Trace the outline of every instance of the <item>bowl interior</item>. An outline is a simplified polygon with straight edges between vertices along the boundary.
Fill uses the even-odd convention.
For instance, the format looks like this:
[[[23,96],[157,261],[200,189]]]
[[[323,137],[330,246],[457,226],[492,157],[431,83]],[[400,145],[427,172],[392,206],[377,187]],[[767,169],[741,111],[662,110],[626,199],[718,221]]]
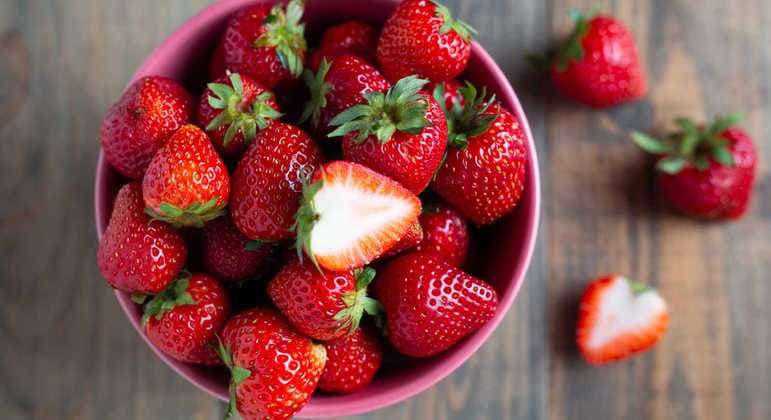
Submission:
[[[474,241],[480,258],[468,268],[471,272],[492,284],[499,294],[500,303],[495,317],[481,329],[441,355],[421,360],[402,358],[395,354],[387,355],[384,365],[375,381],[365,389],[355,394],[343,396],[315,395],[298,415],[305,417],[350,415],[373,410],[403,400],[424,390],[449,374],[478,349],[492,332],[511,304],[521,284],[533,250],[538,223],[539,203],[539,189],[537,160],[531,134],[524,113],[508,81],[494,62],[478,44],[474,44],[468,68],[462,77],[487,88],[498,96],[504,105],[519,118],[527,134],[529,161],[525,193],[518,207],[502,220],[478,233]],[[193,92],[199,93],[205,82],[208,58],[229,17],[237,10],[256,1],[240,0],[223,0],[212,5],[186,22],[152,53],[134,75],[132,81],[144,75],[162,75],[181,81]],[[306,17],[309,34],[319,33],[319,29],[346,19],[356,18],[381,26],[396,4],[396,0],[371,0],[367,2],[352,2],[348,0],[307,0]],[[104,161],[100,152],[97,173],[95,197],[97,231],[100,237],[106,227],[117,190],[126,181]],[[176,361],[163,354],[148,342],[159,357],[180,374],[202,389],[223,400],[227,399],[227,374],[221,369],[201,367]],[[139,326],[140,312],[125,293],[116,292],[116,297],[134,326],[147,341]]]

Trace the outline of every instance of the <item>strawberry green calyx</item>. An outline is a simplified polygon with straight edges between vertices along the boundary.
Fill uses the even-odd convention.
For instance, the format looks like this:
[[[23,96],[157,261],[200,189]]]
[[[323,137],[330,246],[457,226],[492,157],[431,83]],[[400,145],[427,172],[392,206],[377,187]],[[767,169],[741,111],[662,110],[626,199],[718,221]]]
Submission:
[[[231,381],[229,387],[229,403],[225,414],[224,419],[229,419],[237,414],[237,386],[251,376],[252,372],[248,369],[237,366],[233,363],[231,352],[224,345],[218,335],[218,345],[216,351],[223,363],[229,370],[231,374]]]
[[[485,87],[479,93],[475,86],[468,81],[466,84],[458,90],[463,98],[463,107],[455,103],[452,109],[445,109],[444,100],[438,101],[446,115],[448,123],[448,136],[450,145],[462,149],[468,146],[468,139],[486,132],[499,115],[499,111],[493,114],[487,112],[495,102],[496,98],[494,94],[486,99],[487,94]],[[444,85],[438,84],[433,94],[435,98],[443,98],[444,92]]]
[[[326,107],[327,103],[326,97],[331,89],[331,85],[325,81],[326,76],[331,66],[327,59],[323,58],[319,66],[318,72],[314,75],[312,71],[307,68],[303,73],[303,77],[306,84],[309,89],[311,97],[307,103],[300,118],[300,122],[306,122],[309,118],[314,127],[318,127],[319,122],[322,109]]]
[[[316,211],[314,203],[314,198],[316,194],[323,186],[323,178],[315,182],[305,184],[303,188],[303,197],[299,208],[295,216],[295,222],[292,228],[296,234],[296,249],[298,258],[301,262],[303,258],[303,253],[307,254],[320,273],[322,271],[317,262],[311,249],[311,234],[314,226],[320,215]]]
[[[223,146],[227,147],[239,131],[243,134],[245,145],[250,144],[255,138],[258,129],[262,130],[267,127],[270,121],[279,118],[283,115],[273,108],[268,101],[274,96],[269,92],[264,92],[257,96],[251,104],[244,104],[244,97],[243,84],[239,73],[229,73],[230,85],[219,83],[211,83],[206,86],[215,94],[208,97],[208,103],[212,108],[223,110],[206,126],[206,131],[211,131],[223,126],[228,125],[223,141]]]
[[[439,31],[441,34],[445,34],[451,31],[455,32],[466,41],[470,41],[473,35],[477,35],[477,31],[467,23],[457,19],[454,19],[449,9],[445,6],[435,1],[432,1],[435,7],[436,15],[442,19],[443,23]]]
[[[710,167],[710,158],[719,164],[725,166],[733,166],[735,162],[729,148],[729,141],[721,136],[724,131],[738,124],[744,118],[739,114],[729,114],[722,116],[717,116],[709,126],[699,126],[690,119],[681,117],[674,120],[680,131],[672,134],[663,139],[659,139],[643,133],[635,131],[631,133],[632,139],[640,148],[649,153],[663,156],[657,163],[657,169],[668,174],[676,174],[690,164],[702,172]]]
[[[561,72],[566,71],[569,64],[573,61],[579,61],[583,59],[584,53],[582,42],[589,30],[589,22],[594,16],[594,12],[584,14],[576,10],[571,10],[569,14],[575,25],[574,29],[567,41],[556,51],[555,57],[557,70]]]
[[[290,0],[285,9],[280,3],[274,6],[264,22],[268,30],[254,42],[255,47],[275,47],[276,53],[283,66],[296,78],[302,74],[303,68],[302,56],[308,47],[304,35],[305,24],[299,22],[303,15],[303,0]]]
[[[338,126],[335,130],[328,134],[328,137],[337,137],[353,132],[358,133],[354,141],[359,144],[365,141],[370,135],[375,135],[381,143],[387,143],[397,130],[413,134],[419,133],[429,122],[425,116],[428,106],[427,99],[420,94],[421,89],[429,82],[412,75],[399,80],[386,92],[371,92],[364,94],[367,103],[353,106],[337,115],[330,121],[330,125]]]
[[[221,197],[217,196],[204,203],[197,202],[183,209],[168,203],[161,203],[158,212],[149,207],[145,209],[145,213],[149,215],[153,220],[159,220],[170,224],[175,227],[190,226],[201,228],[207,222],[223,215],[225,204],[217,205]]]
[[[155,317],[156,320],[160,320],[167,312],[180,305],[191,305],[196,303],[195,301],[187,290],[190,278],[190,273],[184,272],[162,292],[155,296],[145,305],[142,320],[142,325],[146,325],[151,317]]]
[[[367,296],[367,287],[375,277],[376,273],[373,268],[368,267],[359,270],[356,274],[356,287],[354,291],[346,294],[342,298],[347,307],[336,314],[334,319],[343,322],[343,328],[348,328],[348,334],[353,333],[358,327],[364,312],[377,317],[382,311],[382,305],[376,300]]]

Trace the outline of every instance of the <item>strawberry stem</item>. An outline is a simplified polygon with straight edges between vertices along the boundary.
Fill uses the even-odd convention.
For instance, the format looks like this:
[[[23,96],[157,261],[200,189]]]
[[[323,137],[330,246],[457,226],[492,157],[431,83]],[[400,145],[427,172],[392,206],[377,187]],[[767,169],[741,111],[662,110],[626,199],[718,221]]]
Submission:
[[[303,70],[302,56],[307,49],[307,45],[304,35],[305,24],[299,22],[303,15],[303,0],[290,0],[285,9],[280,3],[275,5],[265,20],[267,31],[254,42],[254,47],[274,47],[278,57],[283,66],[290,71],[291,75],[296,78],[302,74]]]
[[[155,317],[156,320],[160,320],[165,314],[177,306],[182,305],[191,305],[196,303],[188,291],[189,281],[191,276],[189,272],[184,272],[162,292],[155,296],[145,305],[142,320],[142,325],[146,325],[151,317]]]
[[[742,118],[741,114],[729,114],[724,116],[717,116],[710,125],[706,127],[700,126],[688,118],[679,117],[674,120],[680,131],[661,139],[656,138],[641,132],[633,131],[631,137],[638,147],[649,153],[664,156],[657,163],[657,169],[668,174],[676,174],[690,164],[702,171],[709,168],[711,159],[723,166],[733,166],[735,163],[729,147],[729,141],[723,137],[723,132],[740,122]]]
[[[319,69],[315,75],[311,70],[307,69],[303,72],[303,77],[311,96],[308,102],[306,102],[303,112],[300,118],[301,123],[307,121],[310,117],[311,123],[314,127],[318,127],[321,111],[326,107],[327,103],[326,97],[331,89],[331,85],[325,81],[326,76],[331,66],[327,59],[323,58],[319,66]]]
[[[337,115],[330,121],[330,125],[337,126],[335,130],[328,134],[328,137],[338,137],[354,132],[358,133],[354,140],[357,144],[364,142],[369,136],[374,135],[382,143],[387,143],[397,130],[413,134],[419,133],[429,122],[425,116],[428,105],[425,97],[420,94],[421,89],[429,82],[412,75],[399,80],[386,92],[371,92],[364,94],[367,103],[353,106]]]

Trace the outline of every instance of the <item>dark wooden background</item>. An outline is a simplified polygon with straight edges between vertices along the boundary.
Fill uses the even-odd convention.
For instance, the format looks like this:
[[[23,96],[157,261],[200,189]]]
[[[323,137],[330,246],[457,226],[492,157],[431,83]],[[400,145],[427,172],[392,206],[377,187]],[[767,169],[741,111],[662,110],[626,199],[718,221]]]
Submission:
[[[490,341],[464,366],[434,388],[406,402],[361,418],[468,419],[770,419],[771,413],[771,182],[769,176],[771,119],[771,2],[764,0],[661,0],[639,1],[447,0],[454,11],[481,31],[478,38],[503,67],[523,102],[538,143],[543,181],[543,220],[537,251],[520,296]],[[130,327],[95,267],[96,242],[92,208],[93,178],[101,117],[142,59],[180,23],[206,5],[207,0],[1,0],[0,5],[0,417],[4,419],[220,419],[224,406],[175,375],[156,358]],[[701,118],[736,110],[747,113],[746,127],[756,138],[760,154],[759,181],[751,213],[739,223],[698,223],[672,214],[656,197],[647,159],[625,139],[629,129],[666,129],[672,116],[683,114]],[[636,35],[652,88],[646,101],[601,113],[564,103],[528,71],[522,55],[540,49],[570,26],[565,13],[572,7],[587,9],[595,5],[624,19]],[[633,360],[602,368],[590,368],[576,357],[572,336],[578,295],[589,277],[615,270],[656,284],[672,306],[671,330],[656,350]]]

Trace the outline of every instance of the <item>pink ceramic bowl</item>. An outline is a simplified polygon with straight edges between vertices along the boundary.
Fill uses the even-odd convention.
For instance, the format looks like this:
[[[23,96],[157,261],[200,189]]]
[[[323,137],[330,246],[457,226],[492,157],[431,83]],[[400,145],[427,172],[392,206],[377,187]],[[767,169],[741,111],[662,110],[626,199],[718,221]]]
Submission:
[[[463,77],[494,92],[506,107],[514,113],[524,125],[529,155],[526,190],[518,208],[490,229],[485,229],[480,242],[485,249],[485,257],[472,271],[495,286],[500,302],[496,316],[482,328],[443,354],[423,360],[395,360],[385,365],[374,382],[361,392],[345,396],[315,395],[298,415],[302,417],[319,417],[349,415],[371,411],[406,399],[428,388],[454,371],[485,342],[510,307],[523,281],[534,248],[539,218],[539,174],[535,149],[527,120],[515,93],[503,73],[480,45],[474,43],[470,62]],[[254,0],[222,0],[210,6],[183,24],[150,55],[132,77],[132,81],[144,75],[161,75],[185,82],[189,86],[203,86],[208,56],[231,15]],[[307,0],[306,19],[310,30],[351,18],[356,18],[382,25],[398,1],[392,0],[353,1],[347,0]],[[128,294],[116,291],[115,295],[130,321],[160,358],[178,373],[200,388],[222,400],[228,400],[227,377],[221,370],[201,367],[176,361],[163,354],[148,341],[139,327],[140,314],[139,307],[131,302]],[[105,161],[101,152],[96,168],[95,209],[97,233],[101,237],[108,222],[114,197],[124,180]],[[484,247],[485,242],[496,246]]]

